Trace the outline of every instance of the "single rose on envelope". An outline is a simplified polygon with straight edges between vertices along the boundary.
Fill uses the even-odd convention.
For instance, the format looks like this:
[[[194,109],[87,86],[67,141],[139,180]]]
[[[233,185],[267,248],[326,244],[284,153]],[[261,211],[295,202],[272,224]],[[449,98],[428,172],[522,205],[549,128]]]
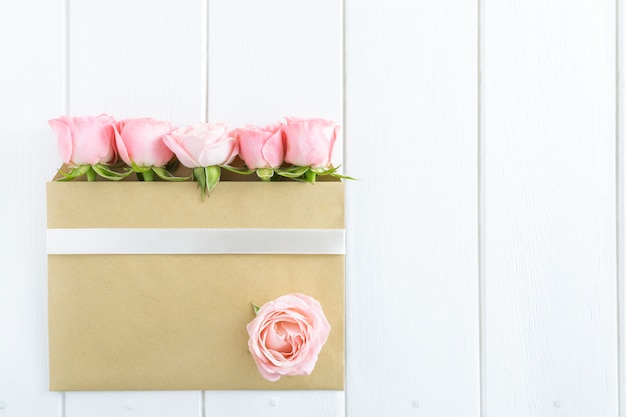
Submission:
[[[277,381],[282,376],[310,375],[314,368],[321,350],[328,338],[330,331],[330,325],[323,312],[320,303],[311,297],[300,293],[292,293],[278,298],[265,304],[257,310],[257,316],[247,326],[249,337],[249,349],[261,375],[268,381]]]

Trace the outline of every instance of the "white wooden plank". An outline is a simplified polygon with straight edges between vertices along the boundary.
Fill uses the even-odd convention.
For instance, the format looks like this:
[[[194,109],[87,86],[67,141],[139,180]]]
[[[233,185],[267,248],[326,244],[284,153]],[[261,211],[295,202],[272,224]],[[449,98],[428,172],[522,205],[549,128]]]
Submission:
[[[346,0],[347,101],[346,106],[346,171],[362,180],[347,185],[347,325],[348,331],[347,408],[349,416],[479,416],[479,355],[477,165],[477,8],[475,2],[452,1],[420,2],[377,0]]]
[[[287,0],[267,0],[262,2],[251,0],[211,0],[208,7],[208,121],[224,122],[234,127],[249,124],[265,125],[280,121],[284,116],[320,117],[342,122],[342,9],[340,0],[309,0],[294,2]],[[206,393],[206,416],[268,415],[277,416],[307,415],[314,416],[344,416],[344,392],[324,392],[320,391],[290,392],[219,391]],[[337,143],[333,163],[341,163],[342,143]],[[272,398],[278,403],[271,406]]]
[[[55,145],[47,125],[47,119],[64,112],[64,78],[65,17],[63,0],[25,2],[16,0],[8,0],[0,2],[0,46],[4,62],[0,70],[0,121],[3,130],[0,140],[3,155],[2,172],[0,179],[0,333],[0,416],[23,417],[32,416],[55,417],[61,414],[62,394],[48,392],[46,263],[45,248],[45,181],[53,175],[57,160]]]
[[[626,258],[625,230],[624,221],[626,217],[626,206],[625,202],[626,186],[624,175],[624,166],[626,159],[626,148],[624,142],[624,124],[626,112],[626,105],[624,101],[624,69],[626,65],[624,48],[626,11],[622,2],[616,2],[616,43],[616,63],[617,113],[616,128],[617,144],[616,148],[617,154],[617,236],[618,253],[617,267],[618,313],[618,385],[619,389],[618,396],[618,407],[619,415],[623,415],[626,411],[626,294],[625,262]]]
[[[248,123],[261,124],[270,124],[285,116],[320,117],[340,120],[342,105],[342,9],[340,0],[307,0],[296,2],[285,0],[211,0],[209,4],[209,69],[209,98],[208,103],[209,119],[236,125]]]
[[[530,416],[568,415],[573,416],[617,416],[616,204],[615,197],[615,2],[608,0],[551,1],[528,0],[512,2],[486,2],[484,14],[484,104],[486,247],[485,347],[486,351],[486,416]]]
[[[69,66],[70,84],[69,111],[73,114],[92,114],[109,113],[119,118],[136,117],[151,117],[168,121],[180,125],[203,121],[205,95],[202,89],[204,69],[201,52],[203,16],[201,2],[189,0],[172,2],[143,0],[139,1],[108,0],[80,1],[69,0],[70,4],[70,55]]]
[[[144,0],[131,2],[116,0],[112,1],[71,1],[69,7],[70,12],[69,109],[70,114],[90,114],[109,113],[118,118],[135,117],[150,117],[170,121],[174,126],[203,121],[205,94],[203,90],[202,36],[204,23],[202,2],[191,0],[173,2]],[[130,406],[135,415],[156,415],[199,416],[202,393],[198,392],[136,392],[66,393],[67,415],[113,415],[127,411]]]
[[[224,122],[233,126],[248,124],[266,125],[281,121],[285,116],[308,117],[320,117],[342,122],[342,8],[340,0],[306,0],[295,2],[288,0],[213,0],[209,2],[208,89],[208,108],[209,120],[213,122]],[[342,143],[337,143],[334,161],[336,165],[342,161]]]
[[[250,391],[246,392],[236,391],[207,391],[205,399],[205,417],[216,417],[220,416],[229,417],[244,416],[267,417],[335,417],[344,415],[345,403],[345,397],[343,391]]]
[[[189,391],[170,391],[166,392],[117,392],[113,393],[101,392],[66,392],[66,403],[65,417],[80,417],[84,416],[95,417],[125,416],[142,417],[202,416],[202,402],[201,397],[197,392]]]

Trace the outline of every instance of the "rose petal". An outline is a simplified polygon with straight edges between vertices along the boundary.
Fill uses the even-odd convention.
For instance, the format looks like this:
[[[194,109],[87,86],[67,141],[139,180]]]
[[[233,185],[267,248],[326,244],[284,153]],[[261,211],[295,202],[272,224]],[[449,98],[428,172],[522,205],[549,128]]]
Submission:
[[[71,131],[68,125],[62,121],[58,119],[53,119],[48,121],[48,123],[55,133],[57,137],[57,141],[58,149],[60,156],[61,160],[66,164],[70,163],[72,152],[72,138]]]
[[[163,143],[162,137],[166,134],[170,133],[171,129],[169,123],[146,118],[140,119],[128,119],[118,123],[117,129],[116,142],[121,158],[129,165],[133,162],[140,166],[163,166],[170,160],[173,155],[172,151]],[[124,150],[120,149],[120,141]]]
[[[163,136],[163,140],[165,144],[176,156],[180,162],[186,167],[191,168],[202,167],[198,161],[194,159],[186,149],[170,134]]]
[[[124,142],[120,133],[124,126],[124,122],[118,122],[115,126],[114,132],[115,134],[115,142],[119,157],[122,161],[128,165],[132,165],[132,161],[129,155]]]
[[[169,146],[181,161],[185,165],[191,168],[214,166],[228,164],[236,157],[238,149],[236,139],[228,133],[225,125],[221,124],[214,124],[202,123],[178,128],[171,132],[170,137],[178,146]]]
[[[238,129],[237,133],[237,137],[239,144],[239,153],[241,158],[249,169],[267,168],[277,168],[283,164],[284,150],[282,135],[281,124],[276,124],[264,127],[248,126]]]
[[[333,122],[321,119],[307,119],[287,118],[287,122],[283,128],[285,135],[285,161],[298,166],[328,167],[330,164],[332,153],[338,130],[336,125]]]

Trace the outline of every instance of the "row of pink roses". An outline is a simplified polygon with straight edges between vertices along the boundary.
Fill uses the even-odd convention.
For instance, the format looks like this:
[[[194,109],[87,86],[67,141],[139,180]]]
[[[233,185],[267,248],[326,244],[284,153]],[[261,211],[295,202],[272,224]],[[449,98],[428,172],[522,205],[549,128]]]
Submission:
[[[91,181],[97,175],[116,181],[134,170],[143,180],[151,180],[154,174],[166,180],[179,180],[167,172],[164,167],[175,156],[182,165],[194,169],[194,176],[209,192],[219,180],[219,166],[246,174],[254,172],[266,181],[277,175],[313,182],[317,174],[328,174],[339,176],[331,166],[332,154],[340,126],[328,120],[314,119],[286,118],[285,122],[266,126],[248,126],[232,129],[221,123],[201,123],[175,128],[165,121],[159,121],[149,118],[129,119],[117,121],[110,115],[103,114],[98,116],[65,116],[48,121],[56,134],[61,160],[73,170],[64,177],[66,181],[86,174]],[[111,168],[119,159],[130,168],[122,173]],[[246,164],[242,170],[229,166],[237,155]],[[287,169],[284,164],[292,164]]]

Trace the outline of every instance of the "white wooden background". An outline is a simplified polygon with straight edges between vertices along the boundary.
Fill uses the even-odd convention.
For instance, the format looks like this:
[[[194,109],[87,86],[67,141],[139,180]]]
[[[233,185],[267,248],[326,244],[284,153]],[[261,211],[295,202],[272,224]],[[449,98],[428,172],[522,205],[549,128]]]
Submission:
[[[624,67],[624,6],[619,0],[3,0],[0,4],[0,240],[0,417],[75,417],[382,416],[626,416],[624,183],[624,101],[620,70]],[[345,171],[361,180],[347,185],[347,387],[345,392],[163,392],[57,393],[48,391],[45,229],[45,183],[60,165],[48,119],[64,114],[97,114],[103,111],[121,117],[152,116],[180,125],[203,120],[263,124],[291,115],[333,118],[344,126],[343,156]]]

